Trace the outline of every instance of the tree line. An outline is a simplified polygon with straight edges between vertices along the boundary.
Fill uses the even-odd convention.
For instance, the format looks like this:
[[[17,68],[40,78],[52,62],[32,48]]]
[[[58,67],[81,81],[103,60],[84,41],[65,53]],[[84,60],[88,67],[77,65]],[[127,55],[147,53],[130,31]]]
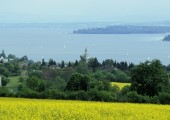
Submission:
[[[158,60],[148,61],[135,65],[132,63],[127,63],[126,61],[118,62],[111,59],[104,60],[100,63],[97,58],[87,58],[86,53],[79,58],[81,59],[74,62],[68,62],[62,61],[58,63],[51,58],[47,63],[43,58],[41,62],[35,62],[29,59],[25,56],[18,58],[13,55],[13,61],[9,61],[8,63],[0,63],[0,74],[2,77],[2,83],[3,87],[0,87],[0,96],[22,97],[31,98],[63,99],[80,100],[96,101],[119,102],[126,102],[145,103],[170,104],[170,81],[169,77],[170,69],[170,65],[165,66]],[[14,92],[6,85],[9,81],[9,76],[20,76],[19,81],[19,85]],[[115,85],[112,87],[111,82],[127,82],[132,84],[130,86],[126,86],[122,89]]]

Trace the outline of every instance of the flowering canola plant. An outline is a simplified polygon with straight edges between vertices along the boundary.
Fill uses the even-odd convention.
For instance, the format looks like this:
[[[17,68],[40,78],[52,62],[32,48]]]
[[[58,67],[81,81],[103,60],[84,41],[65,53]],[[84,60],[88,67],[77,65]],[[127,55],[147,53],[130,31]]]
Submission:
[[[124,87],[126,86],[130,86],[132,84],[128,83],[123,83],[115,82],[111,82],[111,85],[114,86],[116,85],[117,86],[121,89],[120,90]]]
[[[95,102],[76,101],[66,100],[49,100],[33,99],[11,98],[0,98],[0,120],[170,120],[170,105],[164,105],[142,104],[120,103],[115,103]]]

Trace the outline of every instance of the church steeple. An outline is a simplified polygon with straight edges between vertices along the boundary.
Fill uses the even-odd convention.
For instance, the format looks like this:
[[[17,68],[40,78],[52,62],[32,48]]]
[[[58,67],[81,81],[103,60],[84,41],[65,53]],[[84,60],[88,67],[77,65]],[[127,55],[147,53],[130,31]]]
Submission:
[[[86,47],[84,54],[80,56],[81,61],[88,62],[88,56],[87,49]]]

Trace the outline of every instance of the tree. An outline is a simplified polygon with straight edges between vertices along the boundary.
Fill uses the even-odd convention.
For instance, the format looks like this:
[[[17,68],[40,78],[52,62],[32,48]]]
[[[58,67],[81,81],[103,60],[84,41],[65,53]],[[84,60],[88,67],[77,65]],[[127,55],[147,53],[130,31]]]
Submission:
[[[2,75],[6,77],[8,77],[10,74],[9,70],[5,67],[2,65],[0,65],[0,75]]]
[[[67,66],[67,67],[71,67],[72,65],[70,61],[69,62]]]
[[[16,57],[16,56],[12,54],[9,54],[8,57],[8,59],[14,59],[15,61]]]
[[[78,61],[76,60],[74,64],[75,67],[78,66]]]
[[[13,73],[17,76],[21,74],[21,69],[19,65],[20,64],[15,63],[17,64],[14,64]]]
[[[6,58],[6,55],[3,49],[2,52],[0,55],[0,57],[3,56],[1,57]]]
[[[112,59],[108,59],[102,62],[102,67],[107,70],[109,70],[114,67],[113,66],[114,63]]]
[[[32,90],[41,92],[44,91],[46,86],[45,85],[45,81],[35,76],[32,76],[28,78],[26,82],[26,86],[30,89]]]
[[[2,76],[2,84],[1,82],[2,86],[6,86],[7,83],[9,83],[9,79],[4,76]]]
[[[132,74],[132,79],[131,77],[132,82],[131,86],[131,90],[136,91],[137,91],[138,94],[152,96],[158,95],[158,93],[166,90],[169,83],[167,74],[164,69],[163,66],[159,60],[154,60],[150,62],[148,61],[145,62],[140,64],[134,68],[133,67]]]
[[[41,66],[42,64],[42,66],[46,66],[46,63],[43,57],[42,62]]]
[[[95,58],[91,58],[88,63],[89,67],[91,67],[94,73],[96,72],[96,68],[97,68],[101,65],[98,61],[96,57]]]
[[[75,67],[75,69],[78,73],[82,74],[86,75],[84,74],[89,74],[89,72],[88,67],[86,63],[82,61],[80,61],[78,65],[78,66]]]
[[[49,59],[49,66],[56,65],[56,63],[53,59]]]
[[[89,84],[89,77],[83,75],[78,73],[76,73],[72,75],[68,83],[67,84],[66,89],[71,91],[75,91],[82,90],[87,91]]]
[[[65,62],[63,60],[61,63],[61,68],[65,68]]]
[[[28,57],[26,55],[22,57],[21,56],[20,61],[28,61]]]

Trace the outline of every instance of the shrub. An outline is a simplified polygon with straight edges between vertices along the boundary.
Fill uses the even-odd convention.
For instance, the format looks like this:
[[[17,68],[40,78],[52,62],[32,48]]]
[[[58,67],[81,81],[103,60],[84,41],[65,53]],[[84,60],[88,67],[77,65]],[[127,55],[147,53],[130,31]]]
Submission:
[[[170,104],[170,94],[168,93],[162,92],[160,93],[159,93],[158,97],[161,104]]]
[[[140,103],[151,103],[151,98],[148,96],[144,96],[140,95],[135,91],[131,91],[133,92],[129,92],[126,94],[127,102]]]
[[[96,89],[92,89],[94,90],[89,91],[90,100],[95,101],[101,101],[110,102],[117,101],[117,95],[115,93],[106,91],[97,91]]]
[[[76,100],[89,100],[89,96],[88,93],[82,90],[79,91],[69,92],[67,96],[67,99]]]

